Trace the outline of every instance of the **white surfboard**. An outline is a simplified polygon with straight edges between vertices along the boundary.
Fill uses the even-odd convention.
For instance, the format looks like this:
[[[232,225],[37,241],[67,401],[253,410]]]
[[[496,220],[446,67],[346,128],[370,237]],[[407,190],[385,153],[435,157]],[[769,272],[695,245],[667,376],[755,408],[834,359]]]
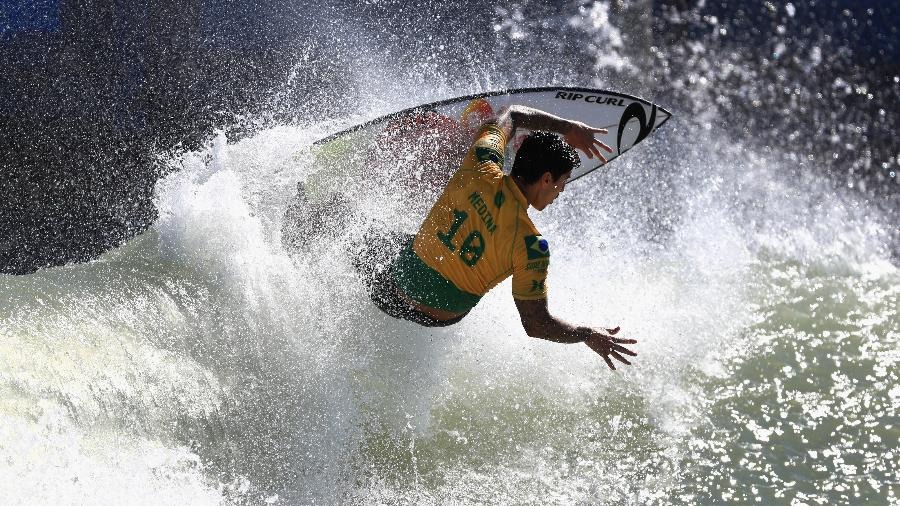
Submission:
[[[608,129],[608,133],[596,137],[613,148],[613,154],[603,153],[609,162],[626,152],[664,124],[673,115],[665,109],[644,99],[621,93],[597,89],[570,87],[544,87],[505,90],[458,97],[418,106],[380,117],[333,134],[313,143],[319,163],[344,162],[354,158],[353,154],[362,142],[376,138],[393,124],[428,113],[434,113],[452,121],[456,121],[473,131],[486,119],[500,111],[503,107],[514,104],[529,106],[569,119],[580,121],[592,126]],[[569,181],[575,181],[602,166],[597,160],[590,160],[580,151],[581,166],[573,172]],[[515,138],[510,144],[517,148]],[[506,163],[510,163],[514,158],[510,156]]]

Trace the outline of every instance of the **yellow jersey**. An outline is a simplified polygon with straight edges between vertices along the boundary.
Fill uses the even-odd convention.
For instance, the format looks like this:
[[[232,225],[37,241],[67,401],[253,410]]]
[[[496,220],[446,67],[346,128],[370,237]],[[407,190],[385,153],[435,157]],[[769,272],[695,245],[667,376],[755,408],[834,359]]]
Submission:
[[[412,242],[406,246],[393,266],[393,274],[398,287],[410,298],[426,306],[453,312],[465,312],[472,308],[485,293],[512,274],[512,297],[522,300],[542,299],[547,296],[546,280],[550,254],[547,241],[542,238],[527,213],[528,202],[511,177],[501,172],[507,140],[500,128],[493,124],[486,124],[479,131],[460,168],[451,178],[444,191],[430,211]]]

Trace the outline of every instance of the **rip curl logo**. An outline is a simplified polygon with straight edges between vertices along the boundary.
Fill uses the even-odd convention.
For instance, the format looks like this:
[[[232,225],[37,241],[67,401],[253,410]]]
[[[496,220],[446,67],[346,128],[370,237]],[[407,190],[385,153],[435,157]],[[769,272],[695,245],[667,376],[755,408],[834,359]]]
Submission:
[[[656,121],[657,105],[652,105],[649,119],[648,120],[644,106],[637,102],[632,102],[624,111],[618,125],[616,149],[619,155],[637,144],[653,131]],[[636,120],[638,131],[636,139],[628,145],[623,147],[622,141],[626,128],[631,120]]]
[[[587,103],[593,103],[601,105],[606,104],[623,107],[625,104],[625,99],[621,97],[602,95],[585,94],[574,92],[558,91],[555,96],[556,99],[561,99],[575,101],[582,100]]]
[[[545,258],[549,258],[550,254],[549,249],[549,245],[547,241],[539,235],[531,235],[524,238],[527,255],[528,260],[535,260]]]

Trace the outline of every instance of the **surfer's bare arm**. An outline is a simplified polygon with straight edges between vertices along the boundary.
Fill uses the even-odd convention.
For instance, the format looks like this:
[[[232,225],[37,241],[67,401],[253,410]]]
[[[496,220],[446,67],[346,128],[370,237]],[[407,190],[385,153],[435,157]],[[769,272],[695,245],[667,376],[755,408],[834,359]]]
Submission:
[[[619,327],[598,331],[589,327],[575,327],[551,315],[548,309],[547,298],[533,300],[524,300],[514,299],[525,331],[529,336],[566,344],[583,342],[603,358],[609,367],[616,370],[611,357],[627,365],[631,364],[623,355],[636,356],[636,353],[624,347],[625,344],[635,344],[637,340],[614,337],[619,332]]]
[[[596,156],[605,163],[607,159],[601,154],[600,149],[612,154],[612,148],[594,137],[596,133],[605,134],[609,132],[605,129],[592,127],[584,123],[565,119],[534,108],[518,105],[512,105],[501,112],[496,121],[509,140],[517,128],[524,128],[530,130],[549,130],[563,135],[567,143],[583,152],[592,159]]]

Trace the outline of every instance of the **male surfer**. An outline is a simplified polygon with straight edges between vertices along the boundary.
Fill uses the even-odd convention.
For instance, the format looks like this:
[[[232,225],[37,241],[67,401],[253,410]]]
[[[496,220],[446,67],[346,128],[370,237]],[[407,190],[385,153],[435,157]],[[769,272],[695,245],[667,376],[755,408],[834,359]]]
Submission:
[[[615,337],[620,328],[602,330],[571,325],[551,315],[548,310],[546,280],[550,257],[548,242],[539,233],[527,213],[529,206],[541,211],[551,204],[564,189],[573,169],[581,163],[573,147],[605,162],[600,150],[613,151],[593,136],[607,131],[523,106],[511,106],[494,119],[481,126],[459,169],[452,177],[415,236],[382,232],[371,233],[353,255],[355,265],[363,277],[373,302],[388,315],[427,326],[447,326],[460,321],[487,291],[511,275],[513,297],[526,333],[530,336],[561,343],[584,343],[603,357],[610,369],[616,369],[611,358],[630,365],[624,355],[637,355],[623,346],[637,341]],[[519,146],[510,175],[505,175],[502,170],[507,142],[519,128],[533,131]]]

